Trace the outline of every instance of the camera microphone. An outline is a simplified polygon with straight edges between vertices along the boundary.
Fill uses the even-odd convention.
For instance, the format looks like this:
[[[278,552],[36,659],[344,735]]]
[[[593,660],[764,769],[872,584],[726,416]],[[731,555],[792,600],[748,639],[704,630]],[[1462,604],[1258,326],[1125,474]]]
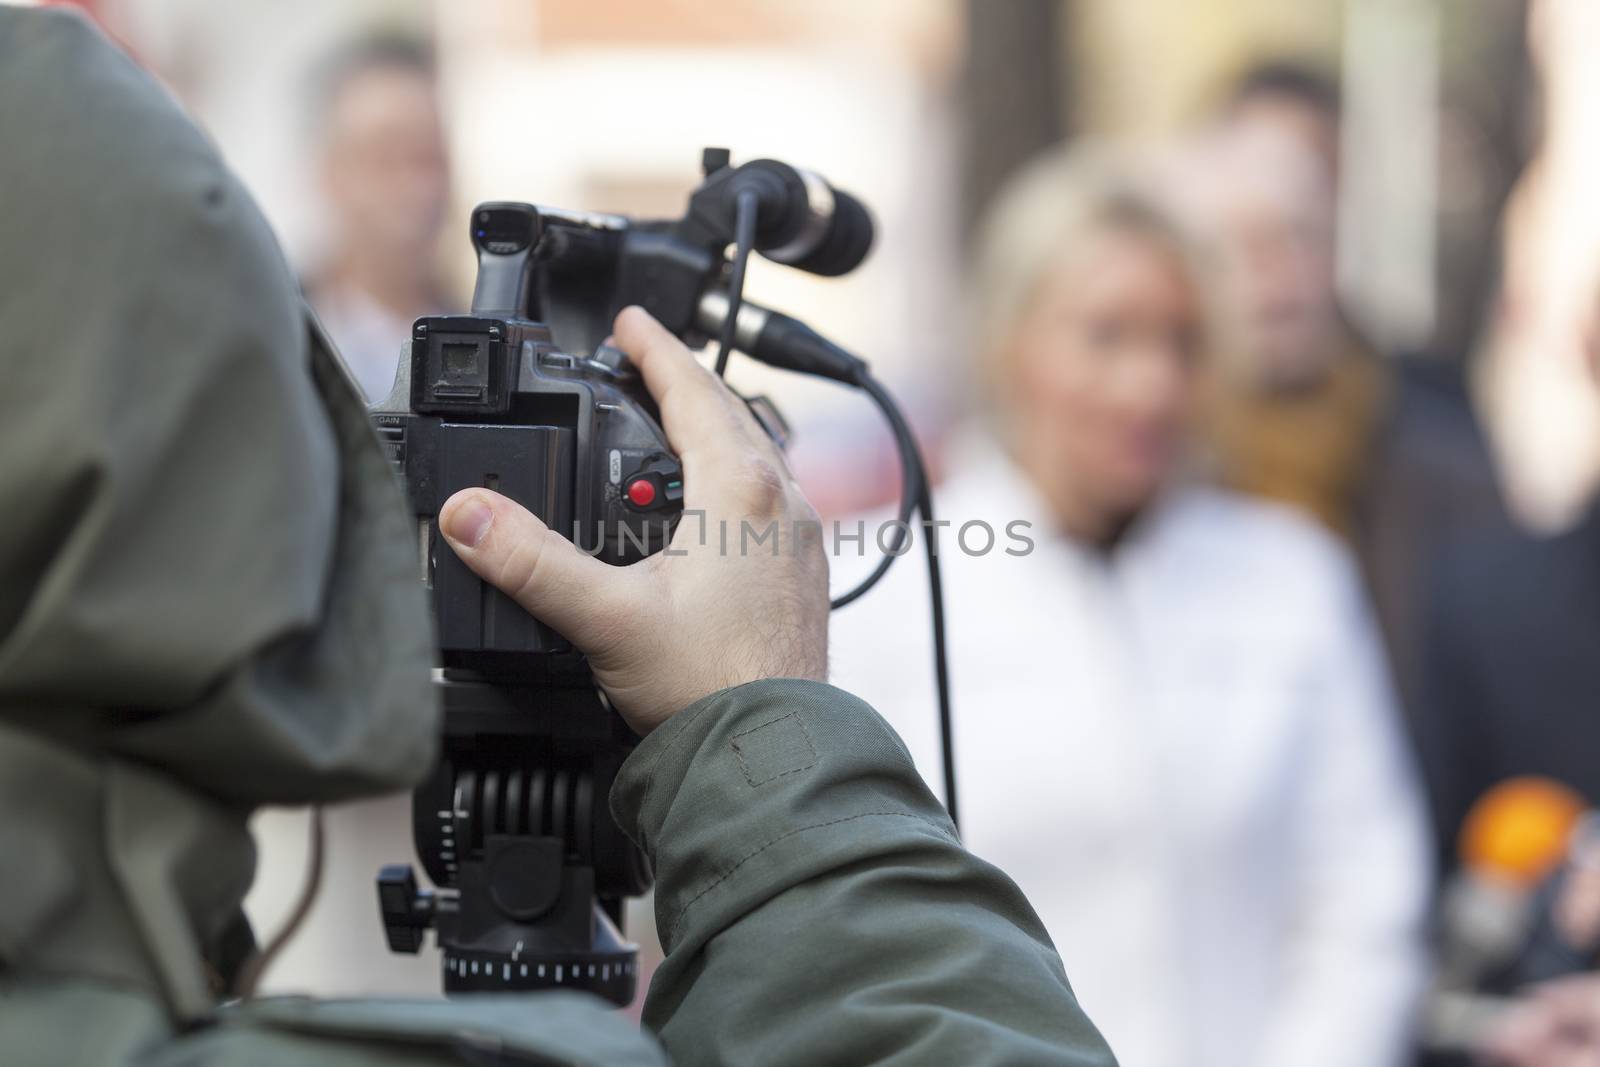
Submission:
[[[754,248],[769,260],[829,278],[851,272],[866,258],[874,240],[874,227],[870,213],[856,197],[836,188],[817,174],[775,160],[761,159],[733,168],[716,186],[718,208],[731,220],[740,194],[755,193],[759,206]]]
[[[1582,969],[1582,960],[1564,944],[1552,921],[1564,880],[1562,870],[1583,858],[1585,839],[1580,830],[1590,818],[1587,801],[1565,785],[1549,779],[1524,776],[1501,781],[1477,800],[1462,823],[1459,846],[1460,868],[1445,882],[1439,900],[1437,961],[1434,987],[1423,1018],[1422,1034],[1425,1045],[1433,1051],[1476,1051],[1493,1020],[1511,1004],[1511,996],[1522,986],[1567,970]]]
[[[854,196],[834,188],[812,172],[798,171],[807,188],[805,207],[799,211],[797,201],[791,201],[791,211],[803,217],[801,231],[792,241],[780,247],[761,250],[765,258],[821,276],[834,277],[848,273],[861,264],[869,253],[874,239],[873,221],[865,206]]]

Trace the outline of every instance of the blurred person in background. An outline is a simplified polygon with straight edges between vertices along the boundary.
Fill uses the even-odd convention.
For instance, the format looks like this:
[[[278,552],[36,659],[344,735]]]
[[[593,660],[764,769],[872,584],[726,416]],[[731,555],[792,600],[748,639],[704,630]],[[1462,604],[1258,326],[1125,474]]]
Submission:
[[[1438,550],[1422,602],[1421,653],[1414,730],[1431,802],[1436,853],[1442,879],[1437,938],[1441,966],[1428,1014],[1426,1064],[1442,1067],[1487,1061],[1529,1067],[1600,1063],[1600,979],[1591,974],[1600,962],[1600,872],[1593,810],[1600,801],[1600,727],[1595,698],[1600,686],[1600,502],[1592,499],[1561,532],[1534,534],[1507,521],[1461,536]],[[1518,177],[1501,219],[1495,291],[1478,341],[1482,395],[1509,387],[1508,368],[1559,376],[1569,394],[1592,399],[1600,364],[1600,294],[1590,217],[1580,203],[1591,185],[1574,162],[1590,155],[1587,141],[1562,108],[1590,108],[1587,82],[1572,83],[1573,69],[1590,65],[1582,44],[1557,49],[1557,42],[1589,40],[1594,6],[1581,1],[1532,4],[1527,25],[1528,54],[1541,83],[1540,138],[1535,154]],[[1501,422],[1501,452],[1534,423]],[[1543,396],[1533,420],[1561,420]],[[1518,999],[1496,1022],[1508,996]]]
[[[1572,813],[1600,805],[1600,719],[1595,710],[1600,689],[1600,500],[1596,500],[1572,529],[1547,537],[1509,528],[1464,540],[1441,560],[1432,597],[1418,738],[1430,792],[1441,868],[1456,871],[1451,886],[1481,878],[1469,855],[1485,807],[1517,783],[1531,782],[1566,796]],[[1480,953],[1466,992],[1495,995],[1518,994],[1519,1000],[1482,1038],[1488,1060],[1518,1067],[1553,1067],[1600,1062],[1600,865],[1593,847],[1593,818],[1557,841],[1544,864],[1523,884],[1503,885],[1499,907],[1514,933]],[[1585,344],[1590,373],[1600,385],[1600,306],[1592,310]],[[1446,922],[1440,933],[1444,950],[1451,953],[1478,931]],[[1513,827],[1512,845],[1528,841],[1536,826]],[[1441,1054],[1429,1064],[1466,1063]]]
[[[321,264],[308,278],[307,295],[371,403],[389,395],[401,346],[410,336],[412,322],[421,315],[446,313],[453,305],[440,278],[438,248],[450,201],[450,169],[437,92],[433,53],[424,40],[391,33],[375,33],[350,42],[327,59],[314,81],[312,106],[319,184],[325,198],[329,243]]]
[[[1374,351],[1340,311],[1335,274],[1340,123],[1338,87],[1309,67],[1272,61],[1243,73],[1182,177],[1196,225],[1217,245],[1229,310],[1236,314],[1203,422],[1219,479],[1229,487],[1295,506],[1318,520],[1355,549],[1365,574],[1406,708],[1415,706],[1422,610],[1431,557],[1461,530],[1488,524],[1502,515],[1493,468],[1461,376],[1460,352],[1424,360],[1391,359]]]
[[[986,224],[977,262],[979,379],[989,399],[992,431],[951,447],[952,475],[940,490],[958,776],[965,842],[1016,876],[1074,971],[1075,986],[1126,1067],[1309,1067],[1400,1063],[1425,967],[1420,940],[1429,878],[1422,803],[1400,738],[1380,645],[1355,571],[1339,543],[1290,510],[1191,483],[1184,471],[1189,423],[1198,400],[1209,347],[1198,266],[1173,223],[1113,158],[1080,152],[1052,154],[1029,166],[1000,196]],[[921,574],[903,560],[873,595],[837,615],[831,649],[837,681],[871,698],[902,734],[930,780],[939,765],[932,685],[907,666],[927,658]]]
[[[1592,503],[1577,525],[1563,533],[1544,537],[1509,528],[1462,540],[1442,557],[1430,606],[1418,736],[1432,795],[1438,845],[1448,863],[1463,822],[1475,801],[1495,783],[1524,774],[1546,777],[1577,791],[1590,804],[1600,803],[1600,718],[1595,701],[1600,691],[1600,503]]]
[[[1590,805],[1600,804],[1600,721],[1594,699],[1600,691],[1600,501],[1591,489],[1589,502],[1562,533],[1535,534],[1508,524],[1462,540],[1443,555],[1429,590],[1423,694],[1417,733],[1432,795],[1438,847],[1448,862],[1468,811],[1485,792],[1508,777],[1538,775],[1573,790]],[[1549,248],[1552,231],[1575,230],[1574,248],[1584,247],[1584,231],[1569,197],[1587,192],[1569,171],[1582,133],[1553,123],[1571,76],[1556,55],[1562,37],[1580,39],[1597,24],[1592,4],[1556,0],[1532,5],[1526,29],[1530,55],[1542,86],[1541,118],[1546,128],[1536,152],[1517,179],[1503,217],[1498,289],[1483,343],[1491,359],[1519,351],[1574,373],[1569,383],[1593,397],[1600,386],[1600,259],[1589,236],[1589,255],[1570,259]],[[1581,49],[1565,62],[1588,62]]]

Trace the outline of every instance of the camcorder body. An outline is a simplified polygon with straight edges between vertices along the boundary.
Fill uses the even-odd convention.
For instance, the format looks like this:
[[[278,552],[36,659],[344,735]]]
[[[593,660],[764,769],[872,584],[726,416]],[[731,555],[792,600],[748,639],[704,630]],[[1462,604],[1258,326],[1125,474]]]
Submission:
[[[467,568],[439,536],[438,509],[457,490],[485,486],[517,501],[584,551],[610,564],[627,565],[665,547],[683,510],[684,478],[640,377],[622,353],[604,344],[616,312],[637,303],[693,346],[721,332],[738,335],[743,348],[789,346],[809,332],[784,316],[730,306],[727,284],[741,198],[760,207],[753,248],[767,256],[818,273],[844,273],[863,258],[871,240],[871,221],[857,202],[806,173],[768,159],[734,168],[723,150],[706,150],[706,177],[680,220],[646,222],[511,203],[487,203],[473,209],[471,231],[479,269],[470,314],[419,318],[398,365],[394,388],[370,413],[415,515],[421,567],[436,617],[444,736],[440,764],[413,798],[413,831],[419,857],[435,889],[420,888],[409,865],[386,866],[378,877],[380,910],[391,950],[416,953],[431,925],[442,949],[443,987],[449,992],[579,987],[626,1005],[636,987],[636,950],[620,933],[622,902],[651,886],[649,861],[613,822],[607,801],[612,781],[637,738],[605,702],[581,653]]]

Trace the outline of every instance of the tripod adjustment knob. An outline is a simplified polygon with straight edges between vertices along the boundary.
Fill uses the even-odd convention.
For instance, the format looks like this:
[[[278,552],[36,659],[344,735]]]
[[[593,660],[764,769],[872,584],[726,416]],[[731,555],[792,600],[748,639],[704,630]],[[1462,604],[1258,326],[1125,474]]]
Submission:
[[[425,932],[433,923],[435,908],[431,891],[419,890],[414,871],[409,864],[383,866],[376,879],[381,915],[386,938],[391,952],[414,954],[419,952],[423,944]]]

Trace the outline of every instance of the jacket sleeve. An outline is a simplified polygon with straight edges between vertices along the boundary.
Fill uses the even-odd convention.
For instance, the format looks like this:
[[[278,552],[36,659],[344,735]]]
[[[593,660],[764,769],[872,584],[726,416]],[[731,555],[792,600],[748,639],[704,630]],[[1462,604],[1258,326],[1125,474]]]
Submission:
[[[1284,860],[1291,865],[1297,910],[1284,950],[1284,974],[1256,1064],[1337,1067],[1350,1064],[1396,1067],[1409,1059],[1415,1014],[1426,978],[1425,924],[1431,877],[1423,799],[1390,686],[1382,651],[1361,591],[1352,574],[1341,582],[1308,672],[1298,712],[1304,762],[1298,773],[1296,836]]]
[[[1020,1064],[1109,1067],[1115,1061],[1079,1007],[1047,935],[1022,893],[1003,873],[966,852],[893,731],[864,703],[823,683],[770,679],[714,694],[682,712],[645,739],[623,767],[611,795],[615,816],[655,863],[657,924],[667,955],[650,988],[643,1016],[677,1062],[742,1064],[813,1063]]]

